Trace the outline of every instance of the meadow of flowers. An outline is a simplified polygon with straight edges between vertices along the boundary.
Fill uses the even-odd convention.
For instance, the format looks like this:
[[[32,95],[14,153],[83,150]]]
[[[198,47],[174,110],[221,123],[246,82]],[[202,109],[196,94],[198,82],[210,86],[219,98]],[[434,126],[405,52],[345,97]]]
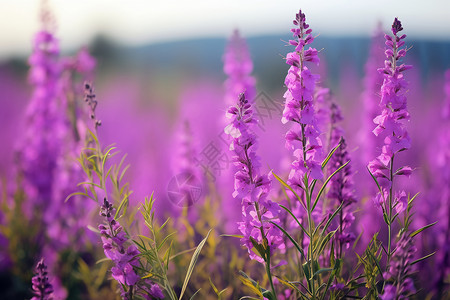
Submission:
[[[282,89],[282,98],[274,99],[256,82],[250,50],[238,30],[231,34],[223,54],[223,69],[226,79],[221,90],[208,84],[185,91],[172,117],[161,107],[131,109],[136,97],[125,81],[109,83],[107,77],[101,80],[101,85],[115,85],[111,93],[96,93],[96,58],[85,47],[73,56],[62,56],[53,18],[48,10],[43,12],[41,30],[35,34],[29,59],[28,82],[32,92],[23,115],[23,126],[13,138],[4,130],[3,139],[15,142],[11,161],[2,160],[0,166],[9,170],[1,173],[0,256],[0,299],[306,299],[450,299],[450,70],[436,74],[435,92],[423,98],[416,92],[420,82],[416,65],[409,65],[408,57],[415,49],[408,44],[408,25],[401,22],[401,15],[383,30],[379,27],[373,37],[362,80],[364,92],[341,104],[321,68],[324,49],[313,48],[319,37],[314,30],[314,22],[301,10],[293,13],[292,37],[278,63],[286,66],[285,76],[274,83]],[[1,72],[2,104],[15,97],[28,97]],[[117,106],[117,102],[130,103],[127,110]],[[421,113],[409,113],[410,104]],[[165,83],[169,95],[171,83]]]

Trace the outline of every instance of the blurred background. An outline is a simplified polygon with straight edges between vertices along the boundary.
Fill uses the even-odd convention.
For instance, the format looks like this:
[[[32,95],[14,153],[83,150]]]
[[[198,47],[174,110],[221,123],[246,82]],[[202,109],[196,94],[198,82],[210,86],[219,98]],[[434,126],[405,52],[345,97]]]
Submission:
[[[285,1],[281,4],[270,1],[133,1],[72,1],[54,0],[47,3],[54,17],[54,33],[59,40],[63,55],[72,55],[85,45],[98,62],[94,81],[99,102],[98,114],[103,123],[99,133],[104,145],[115,142],[122,151],[129,154],[130,169],[129,176],[134,182],[135,198],[141,198],[155,189],[158,198],[166,198],[165,188],[171,177],[170,166],[171,157],[176,155],[176,133],[184,119],[191,122],[198,154],[221,134],[224,123],[217,122],[225,113],[223,57],[227,40],[236,28],[246,40],[253,63],[258,93],[262,93],[276,109],[265,119],[264,132],[260,133],[262,145],[278,145],[276,151],[284,151],[283,133],[287,130],[280,123],[284,89],[284,80],[288,67],[283,58],[293,48],[285,46],[291,37],[292,20],[299,8],[303,10],[316,38],[312,46],[320,50],[321,65],[313,71],[321,74],[321,85],[330,88],[332,94],[343,107],[350,147],[356,156],[360,156],[357,138],[361,120],[364,67],[368,58],[372,38],[377,30],[387,32],[395,16],[400,18],[408,36],[407,45],[411,47],[406,60],[415,67],[408,73],[410,84],[410,109],[417,132],[412,138],[415,143],[421,143],[428,133],[429,125],[420,121],[425,119],[424,114],[434,114],[443,96],[444,69],[450,68],[450,2],[444,0],[418,1]],[[41,1],[3,0],[0,4],[0,120],[2,144],[0,151],[0,176],[7,177],[13,160],[16,141],[23,127],[24,112],[32,91],[27,81],[27,57],[31,54],[32,37],[41,28],[40,13]],[[273,149],[262,153],[268,168],[277,168],[281,165],[280,158],[274,158]],[[420,168],[422,156],[417,154],[413,165]],[[210,123],[206,126],[195,121],[200,119]]]

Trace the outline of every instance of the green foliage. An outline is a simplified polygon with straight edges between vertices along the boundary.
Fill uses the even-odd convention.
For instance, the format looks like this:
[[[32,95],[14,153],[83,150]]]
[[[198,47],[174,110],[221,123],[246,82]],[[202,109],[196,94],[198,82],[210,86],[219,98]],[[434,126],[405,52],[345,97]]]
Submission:
[[[294,188],[289,185],[276,174],[273,175],[281,184],[286,189],[292,192],[296,199],[306,211],[306,218],[298,219],[288,207],[280,205],[298,225],[303,235],[309,238],[310,242],[307,251],[303,250],[302,242],[297,240],[285,229],[273,222],[270,222],[280,229],[297,251],[301,262],[298,273],[300,276],[299,281],[294,281],[302,286],[303,291],[297,288],[290,288],[302,299],[324,299],[328,296],[331,299],[338,299],[338,295],[330,291],[331,284],[340,277],[340,273],[342,269],[342,260],[335,257],[333,238],[337,230],[331,230],[329,229],[334,219],[343,209],[343,204],[334,209],[331,215],[323,219],[316,225],[312,217],[314,211],[318,204],[326,194],[326,189],[328,184],[334,176],[340,172],[347,166],[349,162],[347,162],[340,166],[325,179],[317,193],[315,191],[318,180],[310,180],[305,174],[302,190],[302,196],[295,192]],[[341,144],[333,148],[321,164],[324,170],[332,156]],[[290,286],[293,281],[282,281]],[[327,267],[325,257],[329,258]],[[306,281],[306,285],[301,284],[302,280]],[[287,203],[291,203],[289,197]]]
[[[377,287],[378,281],[379,276],[383,274],[380,264],[382,256],[381,247],[381,243],[377,241],[378,233],[373,236],[373,237],[366,249],[363,256],[359,256],[357,253],[358,259],[358,266],[362,265],[364,269],[365,286],[367,289],[366,293],[363,299],[378,299],[378,291]]]

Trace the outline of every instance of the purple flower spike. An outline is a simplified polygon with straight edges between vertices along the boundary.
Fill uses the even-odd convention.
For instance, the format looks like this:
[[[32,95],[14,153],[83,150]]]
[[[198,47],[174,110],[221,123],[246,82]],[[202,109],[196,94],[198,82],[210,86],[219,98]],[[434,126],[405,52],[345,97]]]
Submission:
[[[32,279],[32,286],[34,297],[30,300],[46,300],[53,299],[53,288],[49,281],[46,263],[45,265],[43,257],[37,264],[35,271],[36,275]]]
[[[385,67],[378,70],[384,77],[383,84],[381,88],[381,100],[379,105],[382,109],[381,114],[375,117],[373,121],[377,126],[372,132],[378,137],[383,139],[384,143],[381,153],[377,158],[369,163],[369,169],[379,182],[381,187],[385,190],[391,188],[394,176],[399,175],[411,175],[412,169],[406,166],[399,168],[399,171],[391,176],[388,171],[393,169],[393,160],[395,155],[400,152],[409,149],[411,145],[411,140],[405,126],[405,122],[409,120],[409,113],[407,109],[407,100],[406,96],[407,84],[403,72],[411,68],[410,65],[400,64],[400,60],[406,53],[406,49],[401,48],[404,44],[405,34],[398,38],[397,33],[403,29],[399,20],[396,18],[392,26],[393,37],[385,34],[387,48],[385,54],[386,56]],[[378,202],[383,205],[383,200]]]
[[[294,154],[297,158],[292,164],[291,172],[289,176],[289,183],[293,186],[303,186],[303,180],[306,173],[311,179],[321,179],[323,176],[319,159],[322,154],[322,143],[319,137],[320,133],[314,105],[314,93],[319,75],[312,74],[305,63],[312,63],[319,64],[318,51],[312,48],[305,49],[305,46],[312,43],[314,39],[309,28],[304,14],[301,10],[297,15],[293,23],[298,27],[291,30],[295,39],[290,41],[290,44],[295,46],[295,51],[287,54],[285,62],[291,66],[286,77],[285,82],[287,89],[284,95],[285,101],[285,107],[283,112],[282,123],[284,124],[291,120],[293,125],[286,135],[286,147],[295,150]]]
[[[164,295],[160,287],[156,284],[152,284],[150,288],[149,289],[149,294],[154,298],[159,299],[163,299],[164,297]],[[148,298],[151,299],[153,298]]]
[[[409,235],[403,234],[400,239],[395,250],[392,262],[387,272],[382,276],[386,279],[393,281],[391,283],[386,285],[384,289],[384,293],[380,295],[381,299],[409,299],[416,291],[412,278],[410,277],[414,270],[411,264],[413,260],[414,255],[417,250],[413,244],[412,239]]]
[[[356,239],[356,235],[349,230],[355,218],[352,212],[352,206],[356,201],[356,197],[354,196],[353,173],[349,164],[331,179],[330,184],[330,188],[328,192],[328,198],[334,200],[332,209],[333,211],[337,207],[342,204],[342,209],[339,214],[339,229],[336,234],[337,246],[337,251],[338,257],[342,257],[343,246],[349,247]],[[330,149],[335,148],[340,142],[340,145],[330,159],[329,164],[329,170],[330,174],[349,161],[350,161],[350,156],[347,149],[347,145],[343,136],[344,132],[339,123],[343,118],[339,107],[336,103],[332,103],[330,111],[331,113],[331,126]]]
[[[256,79],[250,75],[253,69],[253,63],[250,56],[246,42],[240,35],[238,30],[235,30],[228,43],[224,57],[224,71],[228,78],[225,83],[226,94],[225,99],[227,105],[233,105],[240,93],[244,91],[246,98],[253,102],[255,95],[255,87]]]
[[[241,202],[242,208],[243,221],[238,223],[239,229],[243,235],[241,242],[248,248],[250,258],[263,262],[263,259],[257,255],[252,250],[253,246],[252,239],[261,244],[267,243],[270,248],[271,253],[277,249],[282,249],[284,246],[281,231],[268,221],[270,221],[280,224],[279,216],[280,208],[278,205],[267,198],[270,191],[271,182],[267,175],[260,175],[260,158],[256,155],[257,144],[256,135],[252,130],[252,126],[256,121],[253,116],[252,106],[245,97],[245,93],[241,93],[236,106],[230,107],[227,113],[227,117],[231,120],[229,125],[225,129],[225,133],[232,137],[230,149],[234,154],[233,161],[237,168],[235,175],[235,190],[232,196]]]
[[[139,265],[138,260],[139,251],[135,245],[126,246],[128,239],[122,227],[114,218],[115,210],[110,202],[105,198],[100,210],[100,216],[104,217],[106,221],[106,225],[102,224],[98,227],[102,235],[103,245],[105,256],[113,261],[114,265],[111,270],[112,272],[112,277],[120,283],[123,289],[122,285],[130,287],[136,285],[140,279],[140,277],[133,268]]]
[[[396,34],[404,29],[403,28],[401,22],[397,19],[399,18],[395,18],[395,19],[392,26],[392,32],[394,35],[398,35]]]
[[[43,30],[35,35],[33,43],[33,51],[29,59],[30,68],[29,75],[29,80],[33,87],[33,93],[26,112],[27,121],[24,136],[19,151],[21,168],[24,178],[24,188],[28,197],[34,202],[28,206],[30,210],[37,209],[45,211],[49,205],[53,193],[54,175],[56,167],[56,157],[60,156],[61,146],[61,140],[59,136],[61,124],[61,114],[58,110],[58,81],[61,74],[61,66],[59,62],[59,50],[58,41],[51,32]]]

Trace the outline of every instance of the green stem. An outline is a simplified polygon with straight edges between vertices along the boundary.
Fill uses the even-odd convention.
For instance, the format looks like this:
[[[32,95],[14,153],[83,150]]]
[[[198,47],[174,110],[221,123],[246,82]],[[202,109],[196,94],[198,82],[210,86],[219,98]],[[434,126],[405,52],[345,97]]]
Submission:
[[[163,266],[165,266],[164,265],[159,256],[158,250],[157,249],[157,245],[149,245],[151,246],[154,253],[153,254],[155,257],[157,261],[157,265],[160,267],[159,274],[163,274],[162,275],[164,282],[164,287],[168,294],[171,300],[178,300],[178,298],[171,285],[167,277],[167,275],[166,271]],[[153,223],[151,223],[151,231],[156,243],[156,233],[153,226]]]
[[[265,261],[266,269],[267,276],[268,276],[272,291],[273,297],[274,295],[275,300],[278,300],[276,291],[273,282],[270,267],[270,257],[271,255],[269,246],[267,246],[266,253],[266,257]]]
[[[388,219],[389,222],[388,227],[388,237],[387,264],[386,268],[389,269],[391,257],[392,255],[391,251],[392,245],[391,246],[392,231],[392,227],[391,225],[393,221],[392,218],[393,206],[392,208],[393,202],[393,182],[394,178],[393,174],[394,166],[393,168],[394,159],[394,155],[393,155],[390,161],[390,179],[391,185],[389,193],[389,198]]]
[[[307,206],[308,229],[309,229],[310,242],[308,248],[308,259],[310,266],[310,271],[311,277],[313,273],[314,275],[314,257],[313,253],[314,243],[314,235],[313,237],[314,229],[314,223],[312,218],[311,199],[311,193],[309,189],[308,178],[306,174],[305,175],[305,190]],[[312,280],[311,285],[311,289],[312,299],[316,299],[315,284],[313,278],[311,278],[307,280]]]

